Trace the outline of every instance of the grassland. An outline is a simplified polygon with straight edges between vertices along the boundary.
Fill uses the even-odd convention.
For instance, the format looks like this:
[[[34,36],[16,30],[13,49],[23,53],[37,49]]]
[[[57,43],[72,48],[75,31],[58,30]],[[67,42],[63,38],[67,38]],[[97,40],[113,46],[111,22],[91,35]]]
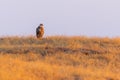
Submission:
[[[32,36],[28,36],[30,37],[1,37],[0,40],[0,80],[120,80],[120,38],[104,38],[92,37],[76,36],[71,37],[63,36],[53,36],[47,37],[41,40],[39,40]]]

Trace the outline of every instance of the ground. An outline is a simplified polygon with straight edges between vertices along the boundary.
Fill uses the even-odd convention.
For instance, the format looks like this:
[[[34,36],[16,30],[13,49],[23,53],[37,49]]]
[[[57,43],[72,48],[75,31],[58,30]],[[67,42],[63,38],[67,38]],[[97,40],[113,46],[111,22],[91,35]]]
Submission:
[[[119,78],[120,72],[120,38],[103,38],[95,37],[75,36],[70,36],[72,37],[64,36],[52,36],[44,38],[40,40],[37,39],[33,36],[30,36],[26,37],[4,37],[0,38],[0,80],[120,80],[120,76]]]

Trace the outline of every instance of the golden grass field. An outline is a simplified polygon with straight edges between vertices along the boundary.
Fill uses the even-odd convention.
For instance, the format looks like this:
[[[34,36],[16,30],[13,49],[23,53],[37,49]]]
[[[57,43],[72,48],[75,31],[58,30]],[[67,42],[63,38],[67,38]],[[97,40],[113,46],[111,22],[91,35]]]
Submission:
[[[105,38],[94,37],[74,36],[69,37],[65,36],[52,36],[44,38],[40,40],[36,39],[34,36],[30,36],[26,37],[1,37],[0,40],[0,80],[120,80],[120,38],[109,38],[105,37]]]

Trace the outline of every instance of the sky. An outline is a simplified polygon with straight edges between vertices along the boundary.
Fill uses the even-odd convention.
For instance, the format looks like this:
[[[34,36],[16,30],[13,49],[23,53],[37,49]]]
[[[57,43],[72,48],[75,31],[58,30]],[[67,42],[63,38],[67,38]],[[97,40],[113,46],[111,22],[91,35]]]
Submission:
[[[26,36],[31,35],[35,36],[35,31],[37,26],[41,23],[45,24],[44,25],[45,31],[45,36],[59,35],[74,36],[91,36],[110,37],[119,37],[120,35],[120,0],[0,0],[0,36]]]

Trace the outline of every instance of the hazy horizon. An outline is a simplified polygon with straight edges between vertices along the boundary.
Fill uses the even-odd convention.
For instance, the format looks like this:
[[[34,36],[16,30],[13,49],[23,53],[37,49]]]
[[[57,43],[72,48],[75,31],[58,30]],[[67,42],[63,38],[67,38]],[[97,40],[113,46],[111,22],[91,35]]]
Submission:
[[[75,36],[79,36],[81,35],[88,36],[113,37],[120,37],[120,30],[119,32],[120,26],[120,9],[119,11],[120,5],[120,1],[116,0],[43,0],[36,0],[32,1],[26,0],[18,0],[20,1],[12,0],[0,0],[0,36],[17,36],[35,35],[35,31],[37,26],[41,23],[43,23],[45,27],[45,36],[54,35],[58,35]]]

